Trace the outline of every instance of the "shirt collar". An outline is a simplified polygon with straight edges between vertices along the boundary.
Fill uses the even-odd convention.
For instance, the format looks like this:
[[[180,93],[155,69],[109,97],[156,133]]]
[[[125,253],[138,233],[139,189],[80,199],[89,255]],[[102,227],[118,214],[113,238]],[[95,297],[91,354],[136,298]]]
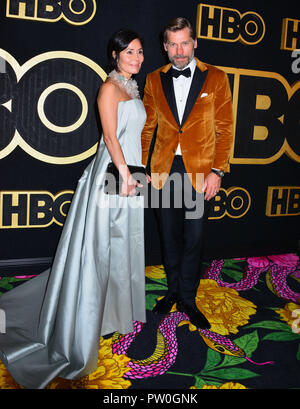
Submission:
[[[189,67],[191,71],[191,77],[189,78],[192,78],[196,67],[196,61],[194,57],[189,64],[183,69],[185,69]],[[180,71],[180,70],[173,65],[172,66],[173,68]],[[179,77],[178,78],[174,78],[172,79],[176,79],[175,80],[179,78]]]

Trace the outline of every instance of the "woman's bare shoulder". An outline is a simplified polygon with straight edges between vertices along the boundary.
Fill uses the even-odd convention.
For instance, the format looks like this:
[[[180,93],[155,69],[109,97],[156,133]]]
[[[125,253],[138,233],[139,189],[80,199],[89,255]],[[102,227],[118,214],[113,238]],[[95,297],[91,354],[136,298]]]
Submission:
[[[118,85],[110,78],[107,78],[103,84],[101,86],[99,90],[98,98],[106,98],[119,99],[120,93],[120,89]]]

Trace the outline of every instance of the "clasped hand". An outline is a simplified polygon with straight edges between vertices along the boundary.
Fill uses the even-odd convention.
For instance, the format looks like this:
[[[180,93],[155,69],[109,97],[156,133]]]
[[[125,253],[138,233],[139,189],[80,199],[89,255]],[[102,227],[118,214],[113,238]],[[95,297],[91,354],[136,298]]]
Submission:
[[[138,193],[137,192],[136,188],[142,187],[144,186],[140,183],[135,179],[134,179],[132,175],[129,175],[126,179],[122,181],[120,196],[134,196]]]

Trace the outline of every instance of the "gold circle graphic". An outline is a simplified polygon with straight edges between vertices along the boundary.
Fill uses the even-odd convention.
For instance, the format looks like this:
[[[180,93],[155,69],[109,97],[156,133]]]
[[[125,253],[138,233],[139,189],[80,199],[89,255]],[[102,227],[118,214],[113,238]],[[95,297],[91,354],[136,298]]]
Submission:
[[[245,30],[248,35],[251,36],[255,35],[258,31],[258,25],[256,21],[252,20],[251,20],[247,22],[245,26]],[[254,26],[255,24],[255,32],[253,32],[251,33],[248,28],[248,25],[252,23]]]
[[[42,123],[49,129],[55,132],[62,133],[66,133],[71,132],[75,130],[81,126],[85,120],[87,116],[88,110],[88,103],[85,96],[81,90],[77,87],[71,84],[67,83],[55,83],[50,86],[44,90],[40,96],[38,101],[37,108],[38,114]],[[81,102],[82,106],[82,111],[80,116],[78,120],[72,124],[67,126],[58,126],[49,121],[45,114],[44,109],[44,105],[47,98],[52,92],[59,89],[67,89],[75,93],[79,98]]]
[[[230,203],[231,207],[235,210],[240,210],[244,205],[244,200],[242,196],[236,196],[234,197],[233,197]],[[241,203],[239,206],[235,206],[234,203],[237,199],[240,199]]]
[[[72,4],[74,1],[75,0],[71,0],[69,4],[69,7],[72,12],[73,13],[79,15],[84,13],[86,9],[86,2],[81,0],[81,3],[83,3],[83,8],[82,10],[78,12],[74,10]]]
[[[239,39],[243,44],[251,45],[255,45],[259,43],[263,38],[265,34],[265,23],[263,19],[258,13],[254,12],[247,12],[241,15],[243,19],[246,15],[256,16],[260,21],[262,25],[262,29],[263,29],[262,33],[258,40],[254,42],[249,42],[244,39],[240,34]],[[245,25],[245,30],[247,34],[251,36],[255,35],[258,31],[259,26],[258,22],[253,19],[250,19]],[[256,29],[254,34],[250,32],[249,33],[249,28],[247,27],[249,23],[253,23],[256,27]]]
[[[242,218],[248,211],[251,205],[251,197],[249,193],[245,188],[239,187],[232,187],[227,190],[227,198],[231,192],[237,190],[237,191],[240,190],[246,193],[246,195],[248,198],[248,205],[244,212],[238,215],[234,216],[228,213],[227,209],[225,213],[230,217],[236,219],[238,218]],[[230,202],[231,205],[233,209],[237,210],[241,209],[245,202],[242,196],[238,194],[232,198]],[[235,207],[234,208],[233,203],[236,198],[242,199],[241,200],[242,204],[243,205],[238,207],[238,206]]]

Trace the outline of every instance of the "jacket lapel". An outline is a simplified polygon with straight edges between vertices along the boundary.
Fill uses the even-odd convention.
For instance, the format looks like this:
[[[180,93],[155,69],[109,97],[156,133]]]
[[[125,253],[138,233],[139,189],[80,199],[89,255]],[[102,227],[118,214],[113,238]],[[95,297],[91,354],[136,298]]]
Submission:
[[[173,85],[173,81],[171,73],[171,69],[170,68],[167,72],[163,72],[163,71],[160,73],[162,86],[165,96],[171,111],[179,127],[180,127],[180,125],[177,108],[174,90]]]
[[[197,66],[196,66],[193,77],[183,116],[181,124],[179,120],[176,102],[173,84],[173,80],[171,72],[171,68],[166,71],[162,71],[160,72],[162,87],[167,101],[171,111],[179,127],[182,127],[189,115],[196,101],[203,86],[208,73],[208,69],[201,63],[196,59],[196,61],[204,67],[204,71]],[[171,65],[168,66],[171,67]]]
[[[208,73],[208,70],[202,71],[196,66],[193,77],[188,97],[186,103],[185,109],[182,120],[181,125],[182,127],[185,122],[191,111],[197,99],[202,88]],[[176,102],[175,100],[175,104],[176,106]]]

